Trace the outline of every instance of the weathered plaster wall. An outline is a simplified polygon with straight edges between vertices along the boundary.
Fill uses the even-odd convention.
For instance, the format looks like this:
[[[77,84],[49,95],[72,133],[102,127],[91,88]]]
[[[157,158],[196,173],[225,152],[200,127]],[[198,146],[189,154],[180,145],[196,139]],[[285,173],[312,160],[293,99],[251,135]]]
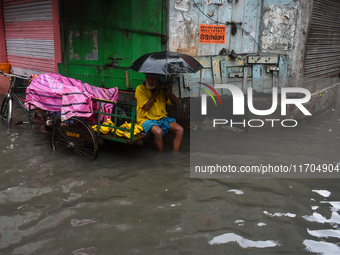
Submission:
[[[291,55],[291,66],[290,75],[300,81],[296,84],[298,85],[301,83],[300,80],[302,80],[304,72],[304,66],[305,56],[307,48],[308,32],[310,24],[310,21],[312,13],[312,0],[300,0],[300,5],[298,9],[296,30],[294,39],[294,43]]]
[[[294,7],[283,7],[275,5],[272,5],[263,7],[262,23],[261,44],[262,52],[281,53],[286,53],[292,50],[293,45],[296,27],[296,23],[297,9]]]
[[[300,79],[303,75],[304,69],[305,54],[307,45],[309,23],[312,11],[312,0],[244,0],[222,1],[222,5],[210,5],[207,0],[199,0],[183,1],[169,0],[169,50],[185,53],[194,56],[201,62],[205,69],[198,73],[185,76],[178,89],[182,97],[195,97],[200,95],[199,81],[214,85],[231,81],[245,91],[248,86],[254,87],[255,92],[270,93],[273,86],[281,87],[288,86],[300,86]],[[237,27],[236,34],[232,34],[232,25],[227,24],[226,39],[225,44],[205,44],[199,43],[199,24],[216,24],[214,20],[224,23],[233,22],[242,22]],[[250,63],[247,56],[255,56],[261,57],[258,62]],[[229,55],[232,50],[236,52],[239,57],[232,59]],[[241,58],[243,60],[242,65],[236,61]],[[235,73],[240,76],[230,79],[235,77]],[[202,12],[210,17],[206,17]],[[273,61],[278,58],[277,62]]]
[[[312,0],[303,0],[297,1],[283,0],[277,1],[269,0],[265,0],[263,6],[262,14],[261,37],[260,39],[262,52],[275,53],[287,55],[288,67],[287,73],[288,77],[293,78],[295,82],[290,82],[290,86],[299,85],[299,80],[303,74],[304,62],[307,40],[309,24],[312,11]]]
[[[171,51],[179,52],[184,53],[195,56],[197,55],[197,51],[198,33],[199,32],[197,22],[197,13],[192,13],[180,11],[174,9],[174,3],[171,3],[175,1],[170,1],[170,12],[171,13],[170,18],[169,35],[170,39],[169,47]]]
[[[262,0],[245,0],[231,1],[223,0],[221,5],[209,4],[208,0],[181,0],[183,1],[169,0],[169,49],[172,51],[183,52],[195,56],[219,55],[224,48],[229,52],[233,50],[238,53],[257,53],[257,46],[255,41],[258,41],[258,37],[260,24],[260,19],[258,18],[261,14]],[[224,24],[227,23],[226,36],[225,44],[199,44],[199,24]],[[228,23],[235,22],[238,26],[236,34],[232,34],[232,26]]]

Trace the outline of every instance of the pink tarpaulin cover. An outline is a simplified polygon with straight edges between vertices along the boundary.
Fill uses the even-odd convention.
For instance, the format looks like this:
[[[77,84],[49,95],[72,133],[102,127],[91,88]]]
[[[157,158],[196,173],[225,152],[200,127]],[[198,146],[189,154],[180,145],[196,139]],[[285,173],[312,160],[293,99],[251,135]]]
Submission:
[[[91,116],[98,106],[92,102],[92,98],[98,98],[117,102],[118,98],[118,89],[114,88],[106,89],[93,86],[76,79],[65,77],[59,74],[44,73],[37,76],[32,80],[26,91],[26,108],[31,104],[43,110],[61,112],[61,117],[62,121],[69,119],[73,116],[86,117],[91,117]],[[106,108],[106,113],[112,111],[113,104],[106,104],[104,107]]]

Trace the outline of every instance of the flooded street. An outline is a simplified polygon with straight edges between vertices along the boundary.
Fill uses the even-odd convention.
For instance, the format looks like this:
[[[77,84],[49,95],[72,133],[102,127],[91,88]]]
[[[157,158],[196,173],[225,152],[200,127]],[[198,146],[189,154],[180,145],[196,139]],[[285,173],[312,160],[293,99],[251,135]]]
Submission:
[[[92,160],[57,151],[52,153],[49,143],[49,136],[27,125],[13,125],[9,130],[1,123],[0,132],[0,254],[50,254],[54,255],[117,254],[295,254],[340,254],[340,179],[190,179],[190,139],[187,133],[180,153],[173,153],[167,137],[164,154],[156,152],[150,142],[140,146],[106,142],[100,149],[98,160]],[[287,161],[293,154],[313,155],[324,158],[337,156],[340,142],[340,111],[334,110],[321,115],[318,119],[304,123],[280,147],[280,156]],[[266,141],[257,138],[262,134],[250,133],[246,136],[248,141],[256,141],[258,148],[265,148],[269,143],[278,141],[283,131],[275,130]],[[239,139],[244,139],[244,134],[232,134]],[[302,146],[289,146],[294,141]],[[319,141],[327,141],[319,146]],[[309,141],[304,146],[302,141]]]

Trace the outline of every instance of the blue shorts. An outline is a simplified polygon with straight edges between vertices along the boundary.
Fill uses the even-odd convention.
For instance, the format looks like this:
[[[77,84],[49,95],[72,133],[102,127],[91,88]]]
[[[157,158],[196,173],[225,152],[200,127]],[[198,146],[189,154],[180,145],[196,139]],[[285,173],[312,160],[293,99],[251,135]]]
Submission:
[[[164,117],[158,120],[146,120],[142,125],[144,132],[149,133],[150,129],[154,126],[159,126],[163,131],[163,135],[168,133],[170,127],[170,123],[172,122],[176,122],[177,121],[173,118],[168,117]]]

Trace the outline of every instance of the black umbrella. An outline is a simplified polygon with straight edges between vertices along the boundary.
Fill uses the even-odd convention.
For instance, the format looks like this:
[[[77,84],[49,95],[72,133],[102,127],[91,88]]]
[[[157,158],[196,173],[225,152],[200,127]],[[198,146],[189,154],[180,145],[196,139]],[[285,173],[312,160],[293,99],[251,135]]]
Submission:
[[[129,68],[138,72],[147,73],[152,73],[166,75],[170,74],[185,73],[195,73],[204,67],[196,60],[192,57],[188,55],[174,52],[166,51],[159,52],[149,53],[144,55],[137,59]]]

